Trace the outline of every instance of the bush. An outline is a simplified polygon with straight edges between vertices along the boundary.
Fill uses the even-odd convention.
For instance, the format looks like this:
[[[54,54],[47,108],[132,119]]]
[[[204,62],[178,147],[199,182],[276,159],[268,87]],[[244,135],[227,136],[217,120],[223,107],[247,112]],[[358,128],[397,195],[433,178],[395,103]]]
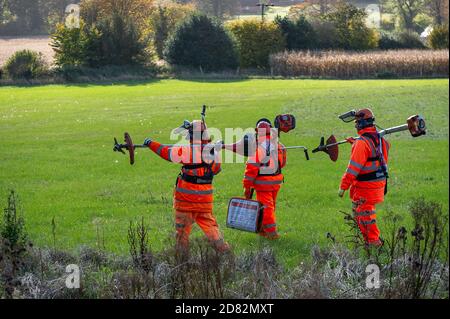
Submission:
[[[449,26],[447,25],[443,25],[439,26],[435,26],[432,31],[428,39],[430,47],[434,49],[442,49],[449,48]]]
[[[146,45],[131,18],[125,17],[116,13],[111,16],[103,19],[95,26],[88,26],[81,20],[79,28],[70,28],[62,24],[58,25],[55,32],[52,36],[52,46],[55,52],[55,63],[60,67],[76,66],[99,67],[107,65],[120,65],[143,64],[146,58]]]
[[[174,33],[169,37],[164,54],[168,62],[174,65],[185,66],[199,68],[205,71],[217,71],[234,68],[238,67],[238,59],[235,44],[231,36],[223,27],[219,22],[204,15],[193,15],[178,26]]]
[[[90,66],[121,65],[142,64],[146,59],[146,45],[145,41],[141,40],[141,34],[131,17],[115,13],[111,16],[109,16],[99,22],[97,27],[101,35],[98,43],[100,47],[95,46],[88,48],[88,52],[95,53],[99,51],[100,55],[97,60],[96,56],[91,57]]]
[[[36,78],[45,74],[48,70],[46,63],[43,58],[41,53],[36,52],[29,50],[22,50],[14,53],[7,61],[4,66],[4,69],[9,78],[14,79],[26,79],[28,80]]]
[[[274,22],[278,25],[286,39],[286,48],[289,50],[299,50],[312,49],[317,47],[316,35],[314,30],[312,26],[304,16],[300,16],[296,21],[292,21],[292,20],[286,17],[282,18],[278,16],[277,17]]]
[[[0,238],[7,240],[11,246],[18,245],[25,245],[27,241],[27,235],[25,229],[25,224],[23,216],[20,211],[18,205],[18,200],[17,196],[14,191],[10,191],[8,198],[8,202],[7,206],[4,210],[2,222],[1,220],[0,225]]]
[[[385,32],[381,33],[380,38],[378,45],[379,48],[385,50],[397,49],[401,49],[403,48],[403,44],[396,38],[394,34]]]
[[[252,67],[259,68],[265,68],[269,66],[269,58],[270,54],[276,53],[284,50],[286,42],[280,28],[273,22],[263,22],[256,20],[237,20],[228,24],[228,27],[237,39],[240,59],[240,66],[244,68]]]
[[[421,49],[425,48],[425,46],[421,40],[419,34],[415,32],[410,30],[406,30],[397,34],[396,37],[401,44],[403,49]]]
[[[337,39],[338,45],[336,47],[347,50],[368,50],[376,47],[378,42],[377,36],[375,32],[366,26],[366,15],[365,11],[351,4],[344,3],[340,3],[335,10],[326,15],[325,19],[335,25],[337,32]]]
[[[52,41],[51,45],[55,53],[55,64],[60,67],[73,66],[81,66],[94,64],[100,58],[96,55],[101,55],[98,51],[99,43],[101,34],[98,29],[94,27],[90,28],[81,20],[79,28],[69,28],[62,24],[58,24],[54,34],[52,34]]]
[[[420,39],[418,34],[412,31],[404,31],[399,33],[382,33],[378,44],[379,48],[384,50],[397,49],[421,49],[426,48]]]
[[[312,22],[313,29],[316,35],[317,47],[319,49],[327,50],[328,49],[336,49],[340,46],[337,40],[336,40],[338,36],[336,28],[334,24],[328,21],[316,20]]]
[[[8,197],[8,202],[0,222],[0,300],[3,294],[8,299],[13,297],[14,290],[19,286],[19,282],[16,278],[24,271],[23,266],[24,257],[30,244],[25,229],[25,222],[22,213],[20,212],[18,198],[14,191],[11,191]]]

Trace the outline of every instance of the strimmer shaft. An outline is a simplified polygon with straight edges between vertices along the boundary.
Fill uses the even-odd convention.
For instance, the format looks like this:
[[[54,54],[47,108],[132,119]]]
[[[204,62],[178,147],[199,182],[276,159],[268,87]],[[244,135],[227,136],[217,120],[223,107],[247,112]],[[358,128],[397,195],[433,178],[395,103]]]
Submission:
[[[394,133],[404,131],[410,130],[409,129],[407,124],[402,124],[404,125],[401,125],[385,129],[380,131],[379,133],[381,137]],[[347,141],[345,140],[330,144],[324,146],[329,147],[330,147],[347,143]]]
[[[388,135],[389,134],[404,131],[409,130],[408,125],[409,124],[405,124],[401,125],[390,128],[385,129],[379,132],[380,136]]]
[[[303,149],[304,151],[304,155],[305,153],[306,160],[310,160],[308,152],[308,149],[304,146],[289,146],[285,147],[286,150],[291,149]]]

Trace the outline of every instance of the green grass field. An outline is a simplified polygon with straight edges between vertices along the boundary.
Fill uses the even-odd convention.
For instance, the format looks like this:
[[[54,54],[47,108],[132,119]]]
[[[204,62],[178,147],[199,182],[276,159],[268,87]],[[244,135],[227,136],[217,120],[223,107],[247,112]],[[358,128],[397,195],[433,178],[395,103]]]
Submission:
[[[390,210],[406,215],[411,199],[420,196],[440,202],[448,210],[449,99],[447,79],[342,81],[320,80],[270,80],[256,79],[231,81],[193,81],[167,80],[109,85],[57,85],[33,87],[0,87],[0,203],[4,208],[9,189],[15,189],[20,196],[30,238],[38,245],[53,245],[52,218],[56,220],[56,247],[73,250],[82,245],[104,245],[108,251],[127,253],[127,230],[130,220],[137,221],[142,215],[150,226],[150,238],[154,249],[160,249],[166,245],[173,233],[171,202],[172,190],[180,166],[163,161],[150,151],[138,150],[134,167],[129,165],[126,157],[112,151],[113,136],[121,138],[124,131],[130,132],[136,143],[141,143],[146,136],[168,144],[170,131],[187,119],[199,118],[202,103],[210,106],[207,113],[207,125],[223,130],[228,127],[251,127],[259,117],[274,118],[275,114],[291,112],[297,116],[298,126],[294,132],[282,135],[281,140],[286,145],[302,144],[311,149],[317,146],[320,137],[335,134],[339,139],[355,134],[353,124],[346,124],[337,119],[337,115],[352,108],[371,106],[376,115],[378,124],[384,127],[403,124],[408,116],[419,112],[427,119],[428,135],[415,139],[405,132],[388,137],[392,144],[390,156],[390,192],[378,210],[379,226],[384,230],[383,216]],[[268,243],[255,235],[225,228],[227,203],[230,197],[241,195],[244,164],[224,164],[223,172],[215,179],[215,213],[227,239],[237,251],[257,249],[261,245],[270,244],[287,265],[293,265],[308,256],[312,245],[327,243],[326,233],[330,232],[341,241],[348,232],[340,210],[350,211],[350,199],[338,199],[337,192],[341,175],[345,170],[350,150],[348,145],[342,147],[338,163],[331,162],[324,153],[312,154],[308,163],[300,150],[289,151],[284,184],[279,196],[277,216],[282,239]],[[202,235],[195,226],[193,237]]]

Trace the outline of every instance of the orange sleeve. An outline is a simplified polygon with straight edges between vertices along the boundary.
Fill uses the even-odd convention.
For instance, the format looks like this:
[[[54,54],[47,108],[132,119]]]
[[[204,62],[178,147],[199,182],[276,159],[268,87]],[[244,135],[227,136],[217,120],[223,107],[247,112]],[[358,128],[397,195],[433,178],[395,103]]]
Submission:
[[[352,150],[350,160],[346,171],[341,180],[340,189],[347,190],[353,183],[359,174],[361,170],[364,166],[368,159],[370,150],[367,144],[363,140],[359,139],[354,142],[352,146]]]
[[[150,149],[159,156],[164,159],[170,162],[172,162],[171,154],[172,148],[171,146],[158,143],[159,142],[152,141],[149,146]]]

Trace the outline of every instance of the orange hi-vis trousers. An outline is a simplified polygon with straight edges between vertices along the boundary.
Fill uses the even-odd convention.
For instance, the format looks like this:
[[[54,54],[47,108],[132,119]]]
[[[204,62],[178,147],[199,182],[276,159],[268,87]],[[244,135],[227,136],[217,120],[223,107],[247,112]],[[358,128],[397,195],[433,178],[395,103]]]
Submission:
[[[273,235],[277,233],[276,218],[275,214],[276,206],[276,202],[277,196],[279,189],[275,190],[269,191],[256,191],[256,196],[258,201],[262,203],[265,207],[264,208],[264,212],[262,224],[262,230],[269,235]]]
[[[175,219],[177,236],[176,239],[178,248],[185,249],[189,248],[189,237],[194,223],[197,223],[204,233],[207,238],[216,250],[222,251],[227,250],[228,246],[224,241],[222,235],[220,234],[219,227],[214,216],[212,212],[208,213],[204,212],[198,213],[180,211],[176,210],[175,213]]]
[[[376,209],[375,205],[384,201],[384,188],[374,188],[376,189],[360,188],[354,186],[350,188],[350,198],[352,199],[353,209],[353,213],[365,241],[369,244],[378,244],[380,241],[380,232],[376,223]]]

